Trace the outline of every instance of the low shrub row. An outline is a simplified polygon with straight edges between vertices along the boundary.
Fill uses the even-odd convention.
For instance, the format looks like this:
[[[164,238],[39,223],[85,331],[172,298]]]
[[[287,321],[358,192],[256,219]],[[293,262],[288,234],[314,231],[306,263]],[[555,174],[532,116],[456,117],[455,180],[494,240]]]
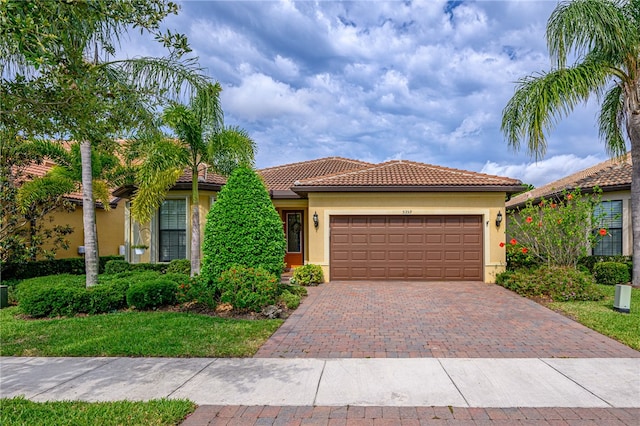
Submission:
[[[3,280],[14,279],[19,279],[19,280],[37,277],[61,274],[68,274],[81,275],[85,274],[85,260],[81,257],[75,258],[57,259],[36,261],[24,263],[4,263],[0,265]],[[99,273],[104,273],[107,262],[116,260],[123,261],[123,256],[103,256],[99,258]]]
[[[551,298],[555,301],[586,300],[600,300],[603,296],[597,288],[594,277],[590,274],[570,267],[560,267],[542,266],[534,269],[524,269],[516,271],[507,271],[497,276],[496,283],[521,295],[528,297],[546,296]]]
[[[111,312],[128,306],[140,309],[151,309],[168,304],[175,303],[178,286],[189,281],[189,277],[182,274],[161,274],[153,271],[137,272],[128,271],[123,273],[100,276],[100,283],[94,287],[86,288],[83,276],[67,274],[34,278],[23,281],[16,286],[16,297],[22,312],[27,315],[34,317],[70,316],[80,313],[95,314]]]
[[[309,264],[304,265],[294,269],[292,277],[289,281],[293,284],[304,285],[304,286],[317,285],[324,282],[324,278],[322,269],[319,265]]]

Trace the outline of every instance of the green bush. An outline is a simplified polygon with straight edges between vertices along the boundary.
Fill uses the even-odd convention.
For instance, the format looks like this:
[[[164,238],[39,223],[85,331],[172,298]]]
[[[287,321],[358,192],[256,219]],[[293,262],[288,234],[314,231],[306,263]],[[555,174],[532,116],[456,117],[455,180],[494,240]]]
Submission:
[[[283,261],[285,253],[285,240],[282,222],[272,203],[264,183],[254,171],[246,167],[239,167],[232,174],[218,195],[216,202],[208,213],[203,244],[203,258],[201,274],[211,286],[223,272],[235,265],[264,269],[275,276],[279,281],[283,268]]]
[[[294,269],[292,277],[290,281],[291,284],[303,285],[307,286],[312,285],[317,285],[324,282],[324,278],[322,269],[319,265],[309,264],[304,265]]]
[[[125,260],[112,260],[107,262],[105,266],[105,274],[114,274],[129,271],[131,264]]]
[[[252,268],[239,265],[234,265],[229,269],[222,273],[216,282],[215,286],[217,292],[220,296],[220,302],[231,304],[235,309],[242,310],[250,310],[258,312],[264,307],[275,303],[278,291],[278,280],[275,275],[262,268]]]
[[[614,262],[597,262],[593,268],[593,274],[597,283],[607,285],[625,284],[629,282],[631,278],[628,265],[624,263]]]
[[[177,298],[177,302],[181,304],[188,303],[193,303],[203,305],[209,308],[213,308],[217,305],[216,300],[216,293],[215,289],[208,285],[200,276],[190,278],[187,282],[178,284]]]
[[[175,282],[168,279],[159,278],[154,280],[139,282],[132,284],[126,292],[126,300],[129,307],[141,310],[155,309],[162,306],[171,305],[176,303],[176,295],[178,287]]]
[[[60,283],[49,286],[36,286],[20,287],[18,294],[18,300],[21,311],[25,314],[37,318],[41,317],[70,316],[82,312],[88,301],[88,295],[85,287],[64,283]]]
[[[286,291],[282,292],[278,298],[277,302],[284,305],[289,309],[296,309],[300,305],[301,299],[299,295],[291,293],[285,290]]]
[[[126,298],[126,292],[129,286],[128,282],[124,281],[113,281],[115,282],[104,284],[99,284],[86,290],[87,296],[86,304],[81,311],[90,314],[96,314],[113,312],[127,307]]]
[[[496,283],[521,295],[529,297],[542,296],[550,297],[555,301],[584,300],[600,300],[603,296],[598,289],[592,275],[570,267],[543,266],[535,269],[512,271],[507,271],[497,275]]]
[[[300,285],[282,284],[280,286],[281,293],[286,292],[287,292],[303,297],[308,295],[308,292],[306,288]]]
[[[517,243],[509,243],[506,247],[506,252],[507,270],[513,271],[521,269],[532,268],[536,267],[540,265],[540,260],[533,256],[531,252],[527,250],[522,250],[525,248]]]
[[[593,272],[595,265],[602,262],[615,262],[628,264],[632,262],[632,256],[614,255],[592,255],[582,257],[578,260],[578,264],[586,267],[590,271],[588,272]]]
[[[106,263],[104,274],[115,274],[130,271],[154,271],[158,272],[163,273],[167,272],[168,266],[167,264],[157,263],[130,263],[124,260],[113,260]]]
[[[188,259],[175,259],[170,262],[166,270],[167,273],[178,273],[188,275],[190,275],[191,271],[191,261]]]
[[[2,279],[25,279],[51,275],[68,274],[80,275],[85,274],[85,262],[83,257],[71,258],[36,261],[23,263],[4,263],[0,266],[2,269]],[[107,262],[113,260],[122,260],[123,256],[103,256],[99,258],[99,273],[103,273]]]

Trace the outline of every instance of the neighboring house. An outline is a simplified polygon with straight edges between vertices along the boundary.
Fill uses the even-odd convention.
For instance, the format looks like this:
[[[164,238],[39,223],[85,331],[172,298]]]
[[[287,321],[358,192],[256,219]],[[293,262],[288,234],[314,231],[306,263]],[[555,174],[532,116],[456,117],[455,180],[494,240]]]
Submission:
[[[282,219],[287,243],[285,262],[291,267],[309,263],[321,265],[327,280],[470,280],[492,282],[505,266],[505,249],[499,246],[505,238],[505,223],[496,224],[496,218],[504,213],[506,196],[524,189],[519,180],[407,161],[393,161],[375,164],[335,157],[331,157],[258,170],[269,191],[275,207]],[[125,221],[125,244],[129,245],[148,244],[150,248],[142,257],[128,251],[127,256],[131,261],[159,262],[189,257],[190,201],[190,176],[185,175],[169,193],[166,200],[150,224],[141,226],[131,221],[127,202]],[[202,222],[225,180],[220,176],[208,173],[204,168],[199,175],[201,216]],[[116,189],[114,196],[127,198],[132,195],[134,187]]]
[[[591,252],[595,255],[632,255],[631,197],[632,162],[629,152],[626,156],[608,160],[576,173],[514,197],[506,203],[507,210],[518,210],[531,201],[536,204],[543,197],[548,199],[561,196],[564,191],[571,191],[578,188],[584,193],[592,192],[595,187],[602,189],[602,202],[597,211],[606,214],[607,220],[601,225],[606,227],[609,235],[605,238],[600,239]]]
[[[114,196],[110,199],[109,210],[105,210],[103,203],[96,203],[96,216],[97,236],[100,256],[119,255],[124,248],[125,240],[123,231],[125,219],[124,200]],[[75,231],[64,238],[69,241],[69,249],[59,248],[56,253],[56,258],[80,257],[84,246],[84,238],[82,208],[82,192],[75,192],[66,194],[64,198],[72,203],[76,207],[72,212],[56,210],[46,215],[42,220],[54,225],[69,225]],[[55,163],[49,160],[45,160],[40,164],[33,164],[25,168],[24,175],[28,178],[42,177],[54,167]]]

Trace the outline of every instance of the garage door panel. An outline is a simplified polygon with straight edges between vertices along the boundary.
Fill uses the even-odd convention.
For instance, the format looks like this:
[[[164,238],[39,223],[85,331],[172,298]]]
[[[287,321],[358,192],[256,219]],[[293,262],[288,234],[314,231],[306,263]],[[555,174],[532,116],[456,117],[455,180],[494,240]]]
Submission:
[[[386,279],[409,280],[481,280],[483,271],[482,258],[483,224],[481,216],[331,216],[330,265],[332,280],[352,280],[363,279],[382,280]]]

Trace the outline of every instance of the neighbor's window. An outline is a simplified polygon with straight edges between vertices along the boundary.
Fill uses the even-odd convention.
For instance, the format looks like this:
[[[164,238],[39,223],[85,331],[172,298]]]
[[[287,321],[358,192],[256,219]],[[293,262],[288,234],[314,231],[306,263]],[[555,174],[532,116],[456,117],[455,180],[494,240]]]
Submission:
[[[605,201],[596,206],[595,213],[595,217],[600,217],[599,225],[595,232],[597,233],[599,228],[605,227],[608,231],[607,235],[599,239],[593,250],[593,255],[622,255],[622,200],[616,200],[614,201]]]
[[[162,204],[159,210],[159,256],[158,260],[161,262],[168,262],[174,259],[186,259],[186,200],[182,199],[175,200],[165,200]]]

